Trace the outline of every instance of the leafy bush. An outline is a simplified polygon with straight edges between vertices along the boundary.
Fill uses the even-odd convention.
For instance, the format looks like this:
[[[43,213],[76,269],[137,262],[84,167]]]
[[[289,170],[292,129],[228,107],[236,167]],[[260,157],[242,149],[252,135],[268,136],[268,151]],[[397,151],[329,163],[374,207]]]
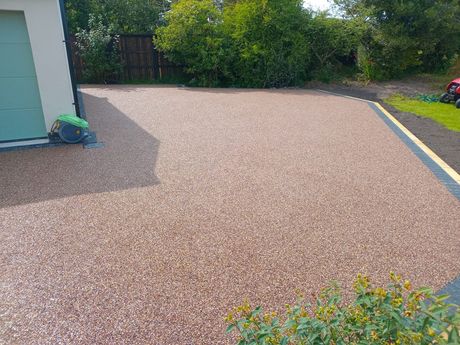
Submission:
[[[367,345],[391,345],[459,344],[460,311],[458,307],[445,303],[447,296],[435,296],[431,290],[427,288],[412,290],[411,283],[392,273],[390,277],[392,282],[387,288],[373,287],[366,276],[359,275],[354,284],[356,298],[353,303],[345,304],[342,299],[340,290],[335,283],[322,291],[315,304],[310,306],[300,294],[296,305],[292,306],[287,305],[285,314],[279,318],[276,313],[264,313],[260,307],[254,309],[247,303],[233,310],[225,320],[229,323],[227,334],[235,330],[238,334],[238,345]]]
[[[460,3],[456,0],[409,0],[405,1],[395,0],[334,0],[335,4],[343,11],[352,24],[363,28],[361,40],[363,56],[359,57],[361,67],[364,77],[368,76],[372,79],[384,79],[397,78],[418,72],[431,72],[445,70],[452,65],[459,50],[460,44],[460,28],[459,24],[460,10]]]
[[[66,5],[71,30],[81,27],[78,34],[81,53],[87,62],[88,67],[85,76],[88,81],[102,81],[118,71],[116,51],[109,38],[109,32],[126,33],[155,33],[155,45],[174,63],[185,65],[195,84],[205,86],[278,87],[298,85],[311,78],[330,81],[350,70],[355,72],[356,63],[360,73],[356,76],[365,80],[393,79],[420,72],[441,72],[447,70],[454,62],[460,51],[460,1],[453,0],[332,0],[342,17],[332,17],[325,13],[311,11],[303,6],[301,0],[74,0],[67,0]]]
[[[80,30],[76,35],[76,42],[77,52],[81,57],[83,61],[83,78],[85,82],[104,83],[113,80],[117,80],[122,66],[120,62],[117,47],[118,36],[111,36],[108,28],[103,25],[101,19],[91,15],[89,21],[89,28],[86,30]]]
[[[309,56],[308,44],[303,33],[307,18],[299,0],[244,0],[226,3],[223,7],[212,0],[179,0],[165,16],[167,25],[158,29],[155,43],[159,49],[163,51],[172,62],[187,65],[187,72],[193,75],[200,85],[208,86],[229,84],[248,87],[278,87],[299,84],[305,80]]]
[[[305,31],[310,16],[302,7],[302,1],[298,0],[241,0],[224,8],[224,32],[229,36],[232,43],[232,51],[234,59],[233,75],[235,85],[249,87],[281,87],[300,84],[305,81],[310,60],[309,44],[305,36]]]
[[[91,14],[101,19],[103,24],[111,27],[116,33],[132,33],[136,34],[141,33],[153,33],[161,20],[161,13],[168,10],[170,1],[164,0],[65,0],[70,32],[75,33],[80,29],[88,29],[88,21]]]
[[[167,54],[169,60],[179,64],[183,64],[187,66],[186,71],[197,79],[198,84],[205,86],[216,86],[225,74],[224,63],[228,52],[225,48],[225,39],[222,32],[221,21],[222,23],[222,13],[217,7],[213,0],[182,0],[172,5],[172,9],[166,14],[165,19],[169,25],[159,28],[154,42],[158,48]]]
[[[372,80],[377,80],[384,79],[380,69],[374,60],[373,60],[371,51],[365,45],[361,45],[358,47],[357,58],[357,62],[360,73],[358,74],[358,78],[365,82],[368,82]]]
[[[328,17],[325,13],[320,13],[312,18],[308,24],[306,36],[308,42],[312,53],[312,60],[313,76],[317,79],[327,82],[331,81],[340,70],[342,66],[341,60],[352,60],[348,63],[354,64],[353,57],[359,44],[360,36],[360,32],[359,27],[349,20]]]

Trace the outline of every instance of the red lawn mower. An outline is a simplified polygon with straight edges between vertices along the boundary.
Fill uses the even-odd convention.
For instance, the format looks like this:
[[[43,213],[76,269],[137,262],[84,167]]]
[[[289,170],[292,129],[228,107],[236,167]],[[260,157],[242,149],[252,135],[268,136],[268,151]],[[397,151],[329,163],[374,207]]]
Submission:
[[[445,103],[455,102],[456,108],[460,109],[460,78],[459,78],[450,82],[446,89],[447,92],[443,94],[440,98],[440,102]]]

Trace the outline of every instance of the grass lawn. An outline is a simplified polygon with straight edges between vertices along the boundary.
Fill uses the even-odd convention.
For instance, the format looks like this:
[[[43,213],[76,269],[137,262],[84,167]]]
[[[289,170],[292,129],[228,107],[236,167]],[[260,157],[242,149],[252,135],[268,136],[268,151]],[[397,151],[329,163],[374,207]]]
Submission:
[[[412,113],[424,117],[429,118],[449,129],[460,133],[460,109],[457,109],[454,104],[432,103],[427,103],[420,100],[399,95],[393,95],[384,101],[401,111]]]

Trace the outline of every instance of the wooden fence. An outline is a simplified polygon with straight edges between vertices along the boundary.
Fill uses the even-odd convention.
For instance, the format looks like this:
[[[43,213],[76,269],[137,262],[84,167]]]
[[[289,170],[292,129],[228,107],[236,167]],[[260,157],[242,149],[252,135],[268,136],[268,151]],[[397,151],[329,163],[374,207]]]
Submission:
[[[123,68],[121,81],[139,81],[172,80],[180,79],[185,77],[183,67],[172,63],[167,60],[162,53],[157,50],[153,43],[151,35],[120,35],[118,46],[120,53],[120,58]],[[84,67],[84,63],[76,51],[75,41],[75,37],[71,36],[72,50],[72,56],[77,80],[82,81],[82,74]]]

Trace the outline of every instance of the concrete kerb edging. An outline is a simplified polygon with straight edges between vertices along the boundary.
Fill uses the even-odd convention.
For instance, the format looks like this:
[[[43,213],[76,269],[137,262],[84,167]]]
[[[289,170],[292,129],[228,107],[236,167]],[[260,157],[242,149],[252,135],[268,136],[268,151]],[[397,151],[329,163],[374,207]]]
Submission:
[[[379,103],[355,97],[335,93],[323,90],[317,89],[317,91],[333,95],[347,98],[367,103],[374,111],[385,123],[433,173],[448,190],[460,201],[460,175],[403,125]],[[437,294],[447,294],[452,297],[447,302],[460,305],[460,276],[447,284]]]

